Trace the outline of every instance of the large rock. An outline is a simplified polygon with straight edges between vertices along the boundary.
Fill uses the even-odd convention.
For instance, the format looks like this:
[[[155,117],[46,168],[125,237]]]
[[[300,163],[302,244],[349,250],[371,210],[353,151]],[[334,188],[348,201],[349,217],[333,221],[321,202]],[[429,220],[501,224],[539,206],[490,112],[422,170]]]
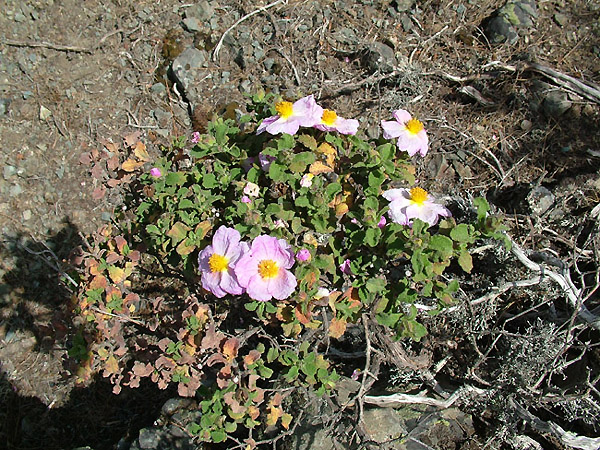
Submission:
[[[201,99],[198,89],[202,82],[212,75],[208,68],[210,55],[206,51],[197,49],[194,47],[187,47],[173,62],[171,68],[171,75],[177,86],[181,94],[193,105],[198,104]]]
[[[525,32],[534,25],[535,20],[538,16],[535,0],[510,0],[503,6],[494,12],[491,16],[484,20],[482,25],[486,36],[491,44],[506,43],[513,44],[517,42],[519,37],[519,33]]]

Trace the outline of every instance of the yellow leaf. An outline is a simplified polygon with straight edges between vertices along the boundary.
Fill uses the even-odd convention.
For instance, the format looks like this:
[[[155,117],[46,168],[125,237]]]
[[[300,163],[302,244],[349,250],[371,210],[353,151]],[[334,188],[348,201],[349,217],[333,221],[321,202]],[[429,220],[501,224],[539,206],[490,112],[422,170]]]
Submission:
[[[114,283],[116,284],[120,283],[126,278],[126,274],[124,269],[116,267],[117,266],[109,266],[108,268],[109,276]]]
[[[127,172],[132,172],[136,169],[144,164],[144,161],[140,162],[136,161],[133,159],[127,159],[122,165],[122,169]]]
[[[286,430],[289,429],[289,426],[292,420],[292,416],[290,414],[286,413],[284,413],[281,418],[281,421],[282,425]]]
[[[109,375],[115,374],[119,372],[119,365],[117,359],[113,356],[115,355],[111,355],[107,360],[105,364],[105,371],[104,375],[105,377]]]
[[[283,415],[283,411],[281,407],[277,406],[271,406],[268,415],[267,413],[267,418],[266,422],[267,426],[274,426],[277,422],[279,418]]]
[[[146,148],[145,144],[140,141],[138,141],[135,146],[134,151],[135,156],[142,161],[146,162],[151,160],[150,156],[147,151]]]
[[[328,173],[333,172],[333,168],[320,161],[316,161],[310,165],[309,169],[309,173],[316,175],[323,173]]]
[[[345,319],[333,318],[330,323],[329,330],[329,336],[333,338],[338,339],[345,333],[347,324]]]

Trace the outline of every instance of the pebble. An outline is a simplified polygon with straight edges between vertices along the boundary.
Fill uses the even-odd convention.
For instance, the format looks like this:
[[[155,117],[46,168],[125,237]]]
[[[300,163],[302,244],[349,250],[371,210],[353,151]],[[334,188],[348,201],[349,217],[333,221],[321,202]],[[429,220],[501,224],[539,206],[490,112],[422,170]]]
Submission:
[[[397,63],[394,51],[392,48],[385,44],[380,42],[374,42],[368,46],[368,50],[365,61],[368,68],[373,72],[389,73],[389,72],[393,71]]]
[[[14,184],[16,185],[11,186],[9,190],[10,197],[11,196],[16,196],[20,195],[23,191],[23,188],[18,184]]]
[[[183,19],[183,24],[186,30],[193,33],[200,32],[202,29],[202,24],[198,18],[194,17],[185,17],[187,18]]]
[[[5,165],[3,169],[3,177],[6,181],[17,173],[17,168],[11,165]]]
[[[545,213],[554,204],[555,198],[550,190],[543,186],[538,186],[530,191],[527,197],[528,202],[532,212],[539,216]]]
[[[27,209],[28,210],[23,211],[22,216],[24,221],[28,221],[32,218],[32,214],[31,210]]]

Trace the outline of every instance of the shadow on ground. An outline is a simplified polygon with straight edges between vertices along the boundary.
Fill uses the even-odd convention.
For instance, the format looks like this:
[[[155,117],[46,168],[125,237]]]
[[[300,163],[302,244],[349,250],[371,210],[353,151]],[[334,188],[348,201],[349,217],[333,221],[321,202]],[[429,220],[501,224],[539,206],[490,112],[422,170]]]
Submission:
[[[118,396],[112,395],[112,385],[99,376],[87,387],[76,387],[71,370],[75,366],[67,355],[76,331],[71,321],[70,300],[75,290],[76,272],[69,269],[73,250],[83,243],[75,225],[67,221],[62,229],[44,242],[23,235],[3,236],[0,249],[0,406],[0,448],[15,449],[68,449],[87,445],[96,450],[114,448],[121,439],[123,443],[135,439],[140,428],[151,425],[158,415],[162,405],[172,392],[158,390],[153,384],[144,384],[136,390],[125,390]]]

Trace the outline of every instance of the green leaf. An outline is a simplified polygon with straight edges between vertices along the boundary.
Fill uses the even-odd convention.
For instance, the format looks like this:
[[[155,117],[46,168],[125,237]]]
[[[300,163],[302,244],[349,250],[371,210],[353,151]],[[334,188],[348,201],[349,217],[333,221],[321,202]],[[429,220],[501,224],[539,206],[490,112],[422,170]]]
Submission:
[[[307,166],[315,161],[315,155],[311,152],[302,152],[297,154],[293,157],[289,167],[291,171],[296,173],[300,173],[304,172]]]
[[[277,149],[280,150],[285,150],[294,148],[295,142],[294,138],[291,134],[284,133],[277,141]]]
[[[433,235],[429,243],[429,248],[436,251],[440,254],[441,259],[447,259],[452,255],[453,251],[453,243],[451,239],[446,236],[440,235]]]
[[[316,139],[310,135],[302,134],[297,137],[297,141],[299,142],[306,147],[311,150],[316,151],[318,145]]]
[[[165,179],[165,183],[168,185],[183,185],[186,181],[187,178],[185,173],[181,172],[171,172],[166,175]]]
[[[268,176],[274,181],[284,181],[286,177],[285,171],[286,167],[276,162],[272,162],[270,166],[269,167]]]
[[[458,260],[458,262],[460,266],[465,272],[470,273],[473,268],[473,263],[471,254],[466,250],[465,250],[460,253]]]
[[[331,182],[326,188],[326,195],[329,200],[332,200],[335,196],[337,194],[342,191],[342,187],[340,183],[335,182]]]
[[[471,242],[472,238],[470,232],[468,224],[460,224],[453,228],[450,233],[450,237],[456,242]]]
[[[485,218],[490,209],[490,208],[489,204],[485,198],[481,197],[476,197],[473,201],[474,206],[478,209],[477,210],[478,221],[483,221]]]
[[[367,228],[365,235],[365,243],[371,247],[376,247],[378,244],[382,233],[380,228],[377,227]]]
[[[204,188],[209,189],[211,189],[215,187],[219,184],[217,181],[216,177],[213,173],[209,173],[205,175],[204,175],[202,180],[202,184]]]
[[[366,285],[366,289],[370,292],[376,294],[381,294],[383,290],[384,290],[386,286],[386,282],[384,279],[380,278],[371,278],[367,280]]]
[[[279,356],[279,352],[278,351],[275,347],[270,347],[267,353],[267,362],[270,363],[274,361]]]
[[[227,434],[222,430],[214,430],[210,432],[212,442],[217,443],[224,442],[227,438]]]
[[[299,373],[299,370],[297,366],[292,366],[287,372],[284,376],[287,382],[291,382],[298,378]]]
[[[295,204],[296,206],[305,208],[310,206],[310,202],[308,198],[305,196],[300,196],[295,198]]]

